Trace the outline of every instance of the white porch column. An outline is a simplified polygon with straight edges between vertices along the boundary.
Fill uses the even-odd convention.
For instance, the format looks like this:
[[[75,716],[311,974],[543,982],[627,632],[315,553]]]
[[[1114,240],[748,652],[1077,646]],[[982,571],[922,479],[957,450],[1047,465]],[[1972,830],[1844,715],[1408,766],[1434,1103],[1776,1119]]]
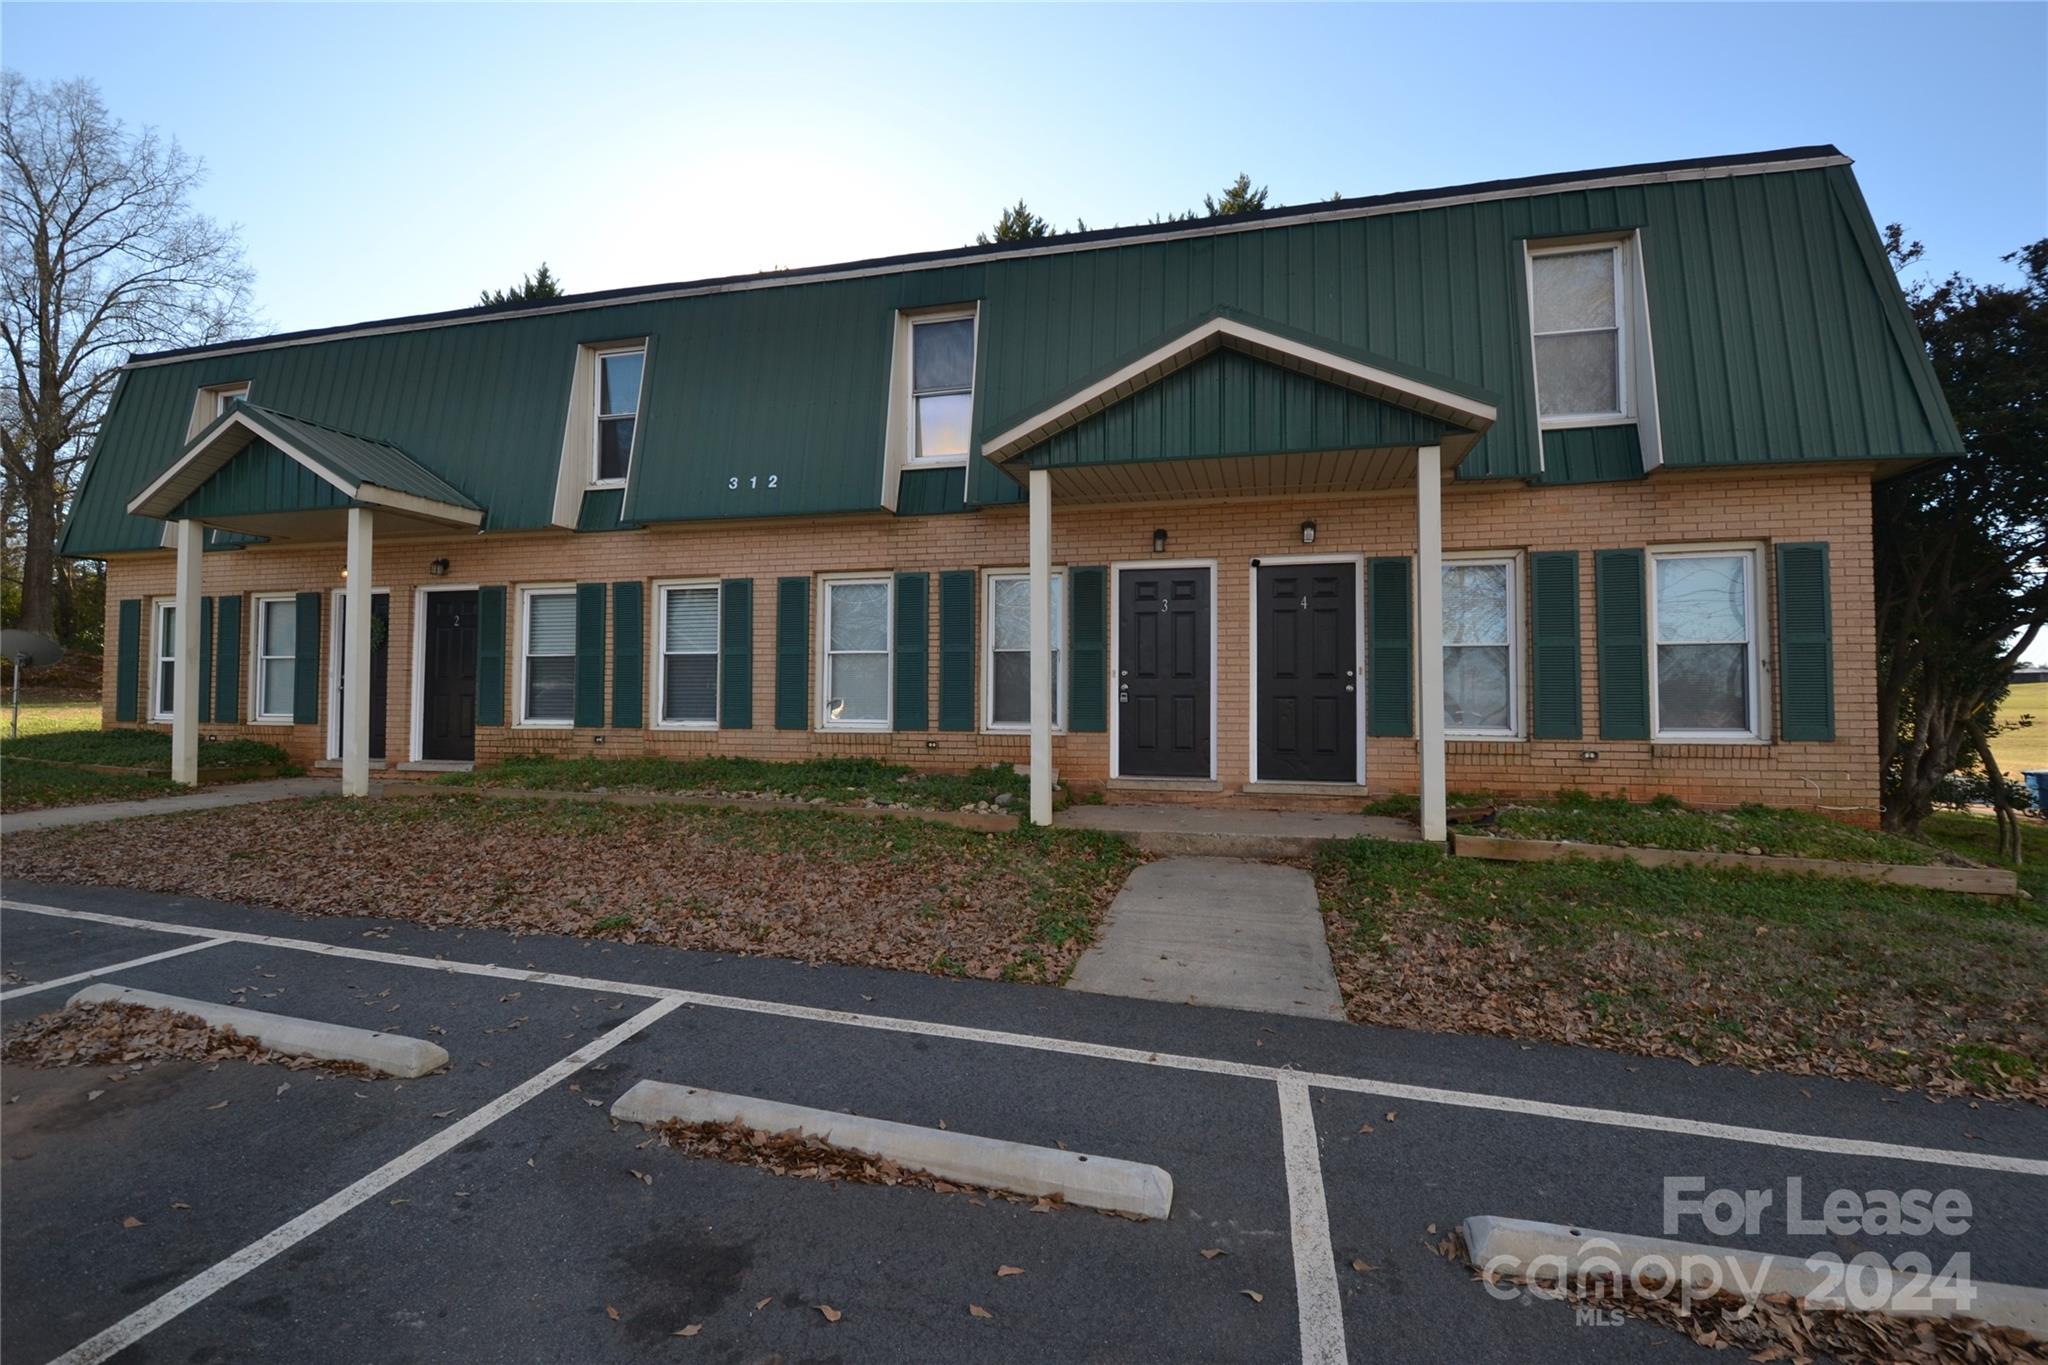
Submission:
[[[1053,676],[1051,652],[1051,494],[1049,471],[1035,468],[1028,473],[1029,518],[1030,718],[1030,820],[1043,827],[1052,823],[1052,774]]]
[[[200,781],[198,772],[200,667],[199,658],[202,570],[205,530],[200,522],[188,518],[174,522],[176,551],[171,777],[174,782],[196,787]]]
[[[346,796],[367,796],[369,792],[369,738],[370,706],[369,661],[371,648],[373,511],[356,506],[348,510],[346,559],[347,567],[343,639],[342,793]]]
[[[1418,523],[1417,594],[1418,730],[1420,757],[1420,821],[1423,838],[1441,843],[1447,836],[1442,631],[1441,447],[1424,445],[1417,453],[1417,511]]]

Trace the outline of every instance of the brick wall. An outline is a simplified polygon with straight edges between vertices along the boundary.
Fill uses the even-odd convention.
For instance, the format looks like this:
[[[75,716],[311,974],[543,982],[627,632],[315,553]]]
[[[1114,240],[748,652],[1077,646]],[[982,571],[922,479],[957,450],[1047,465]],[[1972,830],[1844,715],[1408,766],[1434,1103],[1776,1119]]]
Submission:
[[[1875,655],[1868,466],[1664,473],[1640,482],[1545,489],[1510,483],[1448,486],[1444,501],[1445,551],[1580,550],[1583,740],[1450,742],[1447,779],[1453,789],[1542,794],[1567,786],[1643,799],[1662,792],[1709,804],[1758,800],[1868,818],[1876,809]],[[416,590],[423,586],[746,577],[754,578],[754,729],[743,731],[480,729],[479,761],[525,752],[750,756],[865,755],[939,768],[1027,759],[1025,735],[937,731],[936,585],[934,581],[929,681],[933,728],[919,735],[774,730],[774,579],[791,574],[1021,567],[1027,559],[1025,509],[925,518],[873,516],[684,525],[595,535],[546,532],[378,540],[374,586],[391,589],[388,751],[393,764],[410,757]],[[1724,745],[1615,742],[1599,739],[1591,551],[1602,548],[1821,539],[1831,543],[1837,738],[1833,743]],[[1312,517],[1320,530],[1314,552],[1335,556],[1413,554],[1416,543],[1413,495],[1393,494],[1053,508],[1054,563],[1080,565],[1149,560],[1154,527],[1168,530],[1167,558],[1217,561],[1217,789],[1146,795],[1146,799],[1241,800],[1250,762],[1250,559],[1302,552],[1298,524]],[[204,590],[208,595],[339,588],[344,554],[339,543],[302,548],[263,546],[206,556]],[[107,639],[115,640],[117,602],[171,593],[174,555],[156,552],[116,558],[109,566]],[[204,733],[265,738],[307,763],[327,755],[328,690],[323,686],[318,726],[210,724]],[[1414,791],[1418,769],[1415,740],[1375,738],[1366,741],[1366,784],[1374,793]],[[1054,755],[1062,778],[1085,788],[1109,781],[1109,734],[1058,735]],[[1773,558],[1765,553],[1760,597],[1767,621],[1774,616]],[[112,725],[116,650],[106,651],[104,720]],[[323,685],[333,642],[331,595],[322,608]],[[155,612],[145,610],[142,679],[147,688]],[[508,685],[516,679],[516,620],[508,622]],[[1522,698],[1527,711],[1528,649],[1524,622]],[[429,578],[427,564],[447,557],[447,578]],[[244,655],[253,647],[254,621],[245,617]],[[812,593],[814,707],[817,594]],[[246,674],[239,689],[245,715],[251,686]],[[977,634],[986,627],[977,590]]]

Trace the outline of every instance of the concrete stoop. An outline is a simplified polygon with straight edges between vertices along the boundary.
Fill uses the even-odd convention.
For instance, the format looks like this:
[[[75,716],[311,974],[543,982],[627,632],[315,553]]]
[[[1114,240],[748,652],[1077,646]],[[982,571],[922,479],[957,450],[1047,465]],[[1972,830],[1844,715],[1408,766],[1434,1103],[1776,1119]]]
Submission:
[[[1116,833],[1150,854],[1166,856],[1199,856],[1252,859],[1292,859],[1310,855],[1319,844],[1333,840],[1366,837],[1412,842],[1421,839],[1418,827],[1404,820],[1334,812],[1158,805],[1074,806],[1055,814],[1055,826]]]

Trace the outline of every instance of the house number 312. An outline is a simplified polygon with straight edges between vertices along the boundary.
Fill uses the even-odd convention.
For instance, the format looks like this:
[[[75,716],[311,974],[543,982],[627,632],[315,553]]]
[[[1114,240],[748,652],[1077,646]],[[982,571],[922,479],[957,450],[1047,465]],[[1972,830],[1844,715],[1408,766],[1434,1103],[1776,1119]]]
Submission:
[[[765,476],[755,475],[746,476],[746,486],[750,489],[758,489],[764,487],[768,489],[777,489],[779,485],[779,474],[770,474]],[[728,490],[738,490],[741,486],[741,476],[736,475],[728,477]]]

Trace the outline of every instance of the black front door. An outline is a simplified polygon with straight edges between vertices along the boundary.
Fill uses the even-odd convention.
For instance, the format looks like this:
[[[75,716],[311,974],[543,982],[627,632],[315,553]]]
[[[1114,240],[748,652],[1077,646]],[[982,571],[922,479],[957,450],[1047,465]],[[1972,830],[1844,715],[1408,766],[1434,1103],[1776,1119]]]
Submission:
[[[1357,710],[1356,587],[1354,566],[1343,563],[1262,565],[1257,572],[1258,647],[1257,776],[1264,781],[1357,782]]]
[[[475,752],[479,609],[476,591],[450,591],[426,593],[422,671],[422,758],[429,760],[473,760]]]
[[[389,594],[372,593],[369,714],[370,758],[383,760],[386,756],[388,676]],[[346,753],[345,726],[341,719],[347,715],[345,673],[341,657],[344,650],[336,648],[333,666],[342,672],[343,681],[336,686],[336,754]],[[346,595],[337,596],[336,617],[337,639],[346,640]]]
[[[1211,774],[1211,708],[1210,571],[1206,568],[1144,568],[1119,570],[1119,771],[1122,776],[1208,778]]]

